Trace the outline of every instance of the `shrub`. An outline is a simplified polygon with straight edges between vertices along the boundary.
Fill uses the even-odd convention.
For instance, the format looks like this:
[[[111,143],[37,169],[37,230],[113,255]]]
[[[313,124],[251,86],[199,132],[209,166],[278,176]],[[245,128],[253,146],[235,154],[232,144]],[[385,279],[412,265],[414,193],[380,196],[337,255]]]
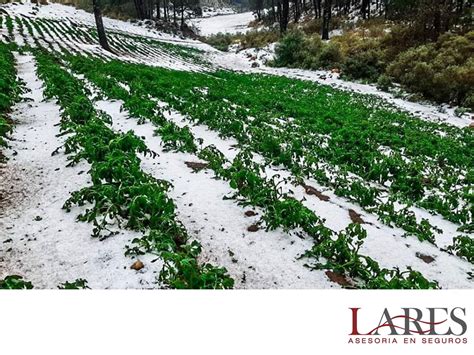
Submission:
[[[301,23],[298,27],[307,35],[320,35],[322,27],[322,18],[313,19],[301,22]],[[343,23],[342,18],[334,16],[330,20],[329,29],[331,30],[340,29]],[[292,23],[289,27],[293,28],[298,25]]]
[[[383,36],[380,39],[380,45],[384,50],[385,58],[390,61],[394,60],[399,54],[409,49],[409,48],[423,44],[423,35],[415,28],[409,26],[403,25],[396,25],[391,27],[389,31]]]
[[[328,43],[323,46],[318,58],[319,66],[323,68],[328,68],[339,67],[343,60],[343,57],[338,44],[332,43]]]
[[[305,36],[303,32],[298,30],[293,31],[289,31],[282,39],[277,45],[275,49],[275,55],[274,66],[282,66],[295,67],[303,63],[304,59]]]
[[[369,50],[369,51],[357,53],[353,56],[348,58],[344,64],[342,68],[342,75],[350,79],[365,79],[371,81],[376,81],[381,74],[383,73],[384,69],[384,64],[380,61],[381,56],[381,52],[378,50]]]
[[[266,30],[251,30],[244,34],[240,33],[234,34],[228,34],[220,33],[206,37],[201,38],[201,40],[212,46],[217,49],[223,51],[228,51],[229,45],[236,43],[240,43],[241,48],[245,49],[248,48],[261,48],[267,45],[278,41],[279,37],[278,31],[271,29]]]
[[[376,81],[383,72],[385,66],[383,58],[384,54],[380,47],[380,40],[375,37],[371,37],[371,32],[367,30],[359,30],[347,32],[331,41],[339,44],[343,58],[346,58],[342,66],[342,73],[346,78],[353,79],[362,79],[370,81]]]
[[[277,30],[270,29],[268,30],[258,30],[260,31],[255,30],[249,31],[243,35],[241,35],[240,42],[242,48],[261,48],[267,45],[278,41],[279,37],[279,34]]]
[[[272,65],[308,69],[322,69],[341,68],[342,76],[350,80],[363,80],[376,83],[379,88],[387,91],[394,82],[400,83],[411,93],[414,100],[426,98],[441,102],[451,102],[474,110],[474,30],[463,35],[450,33],[443,34],[434,42],[427,42],[422,30],[405,25],[398,25],[387,28],[388,24],[375,21],[372,24],[349,30],[327,42],[322,42],[319,37],[319,33],[309,35],[317,26],[318,22],[310,22],[303,24],[303,30],[292,30],[277,44],[275,60]]]
[[[474,108],[474,92],[471,91],[471,92],[464,100],[462,104],[465,107]]]
[[[294,30],[289,32],[279,43],[276,48],[275,55],[275,59],[273,65],[278,66],[297,67],[307,69],[314,69],[339,67],[343,60],[341,52],[337,43],[326,43],[322,42],[318,35],[310,36],[305,36],[303,32],[299,30]]]
[[[381,75],[380,75],[377,81],[377,88],[381,89],[379,90],[387,91],[393,86],[392,79],[388,76],[384,74],[383,74]]]
[[[318,18],[317,19],[313,19],[302,24],[301,28],[303,32],[307,35],[317,34],[321,33],[322,24],[322,20]]]
[[[301,50],[301,55],[304,60],[300,63],[296,63],[295,66],[300,67],[307,69],[319,69],[319,55],[323,48],[323,42],[317,35],[308,37],[304,36],[303,46]]]
[[[440,36],[437,42],[418,46],[401,53],[387,68],[387,73],[411,91],[421,93],[427,97],[439,102],[451,102],[473,108],[472,98],[474,83],[474,31],[463,36],[451,34],[447,34]]]
[[[204,42],[221,51],[228,51],[228,47],[233,43],[233,36],[228,34],[218,33],[216,34],[202,39]]]

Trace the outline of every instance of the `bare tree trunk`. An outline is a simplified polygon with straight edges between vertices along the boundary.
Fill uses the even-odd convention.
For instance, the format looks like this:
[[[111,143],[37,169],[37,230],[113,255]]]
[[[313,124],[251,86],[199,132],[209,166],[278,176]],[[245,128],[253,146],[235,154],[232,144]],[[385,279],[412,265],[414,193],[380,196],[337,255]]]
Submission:
[[[294,22],[297,23],[299,19],[300,13],[300,5],[298,0],[295,0],[294,3]]]
[[[272,11],[272,15],[273,23],[277,22],[276,21],[275,3],[274,0],[271,0]]]
[[[93,9],[96,23],[99,40],[99,42],[102,48],[107,51],[111,52],[107,39],[104,26],[103,23],[101,9],[100,4],[100,0],[93,0]]]
[[[362,0],[361,6],[361,10],[362,18],[365,19],[369,18],[370,16],[370,0]]]
[[[140,20],[143,20],[145,17],[143,5],[143,0],[134,0],[135,8],[136,8],[137,16]]]
[[[176,11],[176,5],[174,0],[173,5],[173,21],[176,25],[177,22]]]
[[[277,17],[279,24],[281,20],[281,0],[277,0]]]
[[[433,25],[434,29],[433,38],[434,40],[438,38],[438,37],[441,32],[441,11],[438,4],[435,5],[438,5],[434,11]]]
[[[317,0],[312,0],[314,11],[315,18],[319,17],[318,16]]]
[[[281,33],[285,33],[287,31],[289,18],[289,0],[281,0],[282,7],[281,11],[280,20],[280,31]]]
[[[331,14],[332,0],[324,0],[323,16],[322,31],[322,39],[325,40],[329,40],[329,29],[331,17]]]

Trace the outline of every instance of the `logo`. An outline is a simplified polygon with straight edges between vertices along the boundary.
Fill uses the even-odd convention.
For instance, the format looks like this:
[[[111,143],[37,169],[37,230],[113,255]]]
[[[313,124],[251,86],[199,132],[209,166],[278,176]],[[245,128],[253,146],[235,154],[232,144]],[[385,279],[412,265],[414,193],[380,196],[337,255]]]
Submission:
[[[466,309],[461,307],[447,308],[417,308],[412,307],[408,308],[392,309],[384,308],[378,317],[360,308],[349,308],[351,315],[351,329],[348,342],[352,344],[402,343],[409,344],[420,342],[424,344],[467,344],[467,338],[465,335],[467,331],[466,314]]]

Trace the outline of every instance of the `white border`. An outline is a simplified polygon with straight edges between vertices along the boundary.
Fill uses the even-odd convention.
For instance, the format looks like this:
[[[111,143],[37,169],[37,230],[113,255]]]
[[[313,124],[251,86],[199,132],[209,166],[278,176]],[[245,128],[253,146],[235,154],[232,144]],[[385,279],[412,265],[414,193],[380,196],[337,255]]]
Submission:
[[[0,291],[0,354],[124,354],[133,355],[156,354],[332,354],[415,354],[473,354],[474,345],[472,337],[474,291],[360,291],[344,290],[340,291],[320,290],[298,291]],[[468,345],[350,345],[346,343],[351,329],[351,312],[348,307],[362,307],[365,314],[380,318],[380,309],[407,307],[465,307],[467,312],[468,336]]]

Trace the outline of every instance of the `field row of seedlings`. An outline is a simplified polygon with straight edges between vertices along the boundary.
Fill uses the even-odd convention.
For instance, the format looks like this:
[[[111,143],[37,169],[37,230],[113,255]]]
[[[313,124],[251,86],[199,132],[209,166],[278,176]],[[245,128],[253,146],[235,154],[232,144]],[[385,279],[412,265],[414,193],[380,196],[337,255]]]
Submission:
[[[131,229],[145,234],[143,240],[148,242],[146,251],[156,254],[163,259],[164,265],[158,280],[171,288],[229,288],[233,286],[233,280],[227,275],[226,270],[207,263],[200,266],[197,259],[201,251],[201,246],[197,240],[190,241],[186,230],[176,218],[174,202],[166,195],[170,184],[147,175],[140,168],[139,154],[153,154],[138,137],[131,132],[119,135],[109,128],[110,117],[101,112],[96,111],[88,97],[88,93],[81,82],[59,66],[53,57],[45,52],[37,51],[38,74],[45,84],[47,98],[56,98],[62,109],[61,131],[65,134],[69,134],[64,147],[66,154],[70,154],[70,165],[72,166],[85,159],[91,166],[89,173],[93,184],[73,193],[70,199],[64,203],[64,208],[69,209],[75,205],[87,206],[78,219],[94,224],[93,236],[99,238],[111,237],[115,232],[110,226]]]
[[[75,217],[82,211],[82,207],[77,207],[69,214],[62,208],[71,193],[91,183],[89,174],[90,164],[84,161],[70,166],[66,154],[59,154],[58,147],[63,145],[67,136],[60,133],[59,124],[61,115],[59,107],[54,100],[45,99],[43,83],[36,75],[36,61],[29,52],[14,53],[11,59],[13,78],[15,68],[23,88],[21,96],[7,115],[12,128],[5,138],[4,158],[0,166],[0,288],[29,288],[33,286],[41,288],[57,288],[69,280],[86,278],[93,288],[146,288],[155,287],[162,264],[158,257],[151,255],[143,256],[131,266],[141,263],[143,270],[137,271],[130,267],[130,258],[124,255],[124,245],[140,233],[121,229],[113,238],[103,241],[91,237],[93,230],[92,223],[78,222]]]
[[[177,248],[173,254],[168,241],[163,239],[163,233],[153,230],[149,233],[145,233],[144,237],[135,239],[135,244],[126,254],[140,255],[144,253],[151,254],[149,253],[158,254],[159,258],[165,261],[165,267],[167,271],[163,271],[160,275],[159,280],[161,284],[168,287],[217,288],[228,288],[233,284],[233,280],[225,274],[225,270],[221,268],[214,268],[209,264],[198,259],[200,252],[200,246],[198,242],[190,242],[189,250],[185,252],[181,250],[183,241],[190,236],[186,235],[173,235],[173,238],[177,238]],[[33,41],[31,39],[38,30],[32,25],[28,21],[24,21],[27,42],[22,43],[28,46],[22,50],[29,51],[33,48],[45,48],[56,55],[60,52],[68,52],[68,47],[59,45],[52,41],[46,41],[40,38]],[[93,221],[87,211],[85,216],[81,217],[79,222],[88,221],[98,226],[94,231],[94,236],[114,238],[114,234],[121,228],[129,225],[124,222],[117,229],[117,222],[121,219],[118,217],[112,220],[99,217]],[[42,78],[46,84],[45,96],[53,98],[57,98],[54,93],[57,92],[70,97],[75,97],[74,91],[64,90],[62,89],[73,85],[66,81],[60,82],[57,77],[48,81],[42,74]],[[30,288],[37,283],[32,284],[17,276],[7,276],[2,282],[2,288]],[[75,201],[75,204],[72,199],[64,206],[73,208],[72,215],[79,209],[88,208],[90,203],[86,201],[85,206],[79,206],[74,209],[73,205],[82,205],[82,201]],[[144,202],[140,202],[141,198],[133,199],[133,210],[140,209]],[[43,65],[41,58],[49,54],[41,51],[37,53],[40,56],[38,62],[40,72]],[[87,100],[76,104],[74,109],[69,109],[72,111],[76,110],[83,105],[87,105]],[[144,213],[151,216],[160,211],[161,207],[149,214],[147,210]],[[156,199],[149,203],[161,205],[162,200],[157,201]],[[179,267],[173,272],[172,266],[179,262]],[[77,159],[73,164],[69,164],[70,167],[74,167],[78,163]],[[92,212],[92,214],[99,213],[100,208],[97,206],[97,210]],[[2,251],[10,252],[11,248],[6,247]],[[114,213],[116,213],[115,209],[111,209],[109,217]],[[71,131],[67,130],[62,133],[70,135]],[[40,221],[42,217],[37,215],[38,219],[34,218],[35,221]],[[74,99],[66,104],[75,104]],[[102,229],[105,232],[99,235],[98,231]],[[12,36],[16,35],[12,26]],[[138,227],[126,227],[132,229],[138,229]],[[243,275],[243,281],[245,284],[245,272]],[[195,271],[196,267],[203,271]],[[169,205],[163,208],[169,210]],[[64,110],[63,115],[69,114],[64,112],[69,110]],[[66,142],[67,147],[69,141],[69,137]],[[170,227],[170,234],[174,229]],[[229,256],[233,253],[229,249]],[[187,51],[183,47],[183,53]],[[55,151],[55,157],[59,151]],[[185,276],[177,276],[180,273]],[[196,277],[201,279],[195,281]],[[7,243],[12,239],[8,238]],[[169,50],[173,50],[172,45]],[[28,273],[24,274],[27,278]],[[73,52],[78,53],[75,49]],[[51,66],[50,72],[53,71]],[[222,277],[218,275],[222,273]],[[51,283],[48,285],[56,285]],[[88,159],[81,159],[83,161]],[[167,187],[167,184],[163,182]],[[116,202],[122,202],[122,200]]]
[[[97,45],[98,37],[96,29],[92,26],[80,23],[73,20],[58,20],[20,15],[6,15],[2,13],[0,17],[0,31],[2,32],[4,41],[14,42],[21,46],[26,45],[33,47],[46,48],[53,52],[69,52],[96,56],[103,58],[119,58],[126,61],[142,63],[151,63],[155,62],[173,68],[199,71],[207,64],[201,55],[201,51],[195,48],[179,46],[171,43],[112,30],[107,33],[112,53],[104,51]]]
[[[354,223],[339,231],[327,227],[325,221],[293,196],[291,191],[284,192],[278,177],[264,174],[268,167],[279,165],[290,171],[289,183],[295,186],[300,183],[308,194],[313,194],[323,201],[329,199],[325,194],[305,184],[309,176],[291,166],[269,159],[265,151],[227,130],[229,125],[202,119],[198,121],[216,130],[224,138],[236,138],[239,153],[230,160],[215,147],[203,145],[187,126],[181,127],[167,118],[167,110],[181,110],[192,120],[192,113],[183,109],[183,101],[178,95],[180,91],[166,90],[172,94],[165,95],[155,87],[162,85],[156,78],[164,76],[160,69],[153,69],[147,74],[148,68],[116,62],[105,62],[90,58],[69,56],[67,60],[74,71],[84,74],[110,98],[123,100],[124,108],[141,122],[149,121],[157,126],[156,134],[161,137],[166,150],[192,152],[207,162],[205,168],[211,168],[217,177],[226,181],[237,192],[232,197],[244,205],[258,207],[265,212],[255,228],[294,230],[302,230],[302,236],[314,239],[314,247],[301,256],[308,261],[308,267],[331,271],[330,278],[347,287],[372,288],[438,288],[437,283],[429,280],[410,268],[404,271],[382,267],[373,258],[360,253],[367,235],[359,215],[352,219]],[[66,209],[76,205],[93,205],[80,216],[80,220],[94,223],[94,237],[112,236],[115,232],[113,226],[118,224],[141,232],[155,226],[144,237],[134,240],[135,245],[128,250],[128,254],[156,253],[167,261],[159,279],[171,287],[230,287],[233,281],[225,275],[225,270],[206,264],[203,271],[196,271],[192,280],[185,280],[194,273],[169,266],[179,264],[179,258],[184,258],[199,270],[197,258],[201,249],[198,243],[183,244],[189,254],[180,255],[182,245],[173,238],[188,240],[184,228],[175,219],[175,209],[172,202],[166,198],[167,183],[159,181],[160,198],[150,201],[149,196],[154,190],[149,187],[150,181],[157,181],[142,172],[137,176],[130,177],[128,172],[141,170],[135,153],[154,154],[131,132],[118,135],[107,127],[111,118],[95,110],[89,98],[90,93],[84,88],[85,84],[63,69],[46,52],[37,52],[39,74],[46,83],[46,96],[57,98],[64,109],[61,129],[68,133],[78,132],[66,141],[66,152],[71,155],[71,166],[83,159],[92,164],[91,173],[93,185],[75,193],[65,204]],[[445,250],[472,261],[472,239],[466,235],[458,238]],[[121,179],[132,182],[139,181],[137,196],[119,189],[115,193],[110,186],[124,184]],[[163,201],[172,204],[164,221],[147,222],[147,217],[162,213]],[[110,153],[106,150],[115,139],[126,146],[124,159],[114,150]],[[232,117],[231,125],[239,124],[234,114],[241,107],[225,99]],[[209,95],[209,87],[191,86],[191,93]],[[239,113],[246,130],[256,115],[246,122],[248,112]],[[283,128],[280,119],[270,127],[276,132]],[[154,228],[171,231],[171,237],[157,233]],[[96,146],[103,139],[104,152]],[[138,76],[129,77],[131,67]],[[256,153],[265,158],[256,162]],[[213,77],[206,75],[208,85]],[[129,202],[129,208],[119,205]],[[269,130],[269,124],[264,122],[263,126]],[[167,102],[169,106],[163,108],[163,102]],[[141,184],[147,186],[142,191]]]
[[[277,179],[264,175],[267,166],[281,166],[290,171],[292,184],[302,184],[307,178],[314,178],[324,186],[332,188],[343,185],[336,194],[353,200],[372,213],[383,207],[389,218],[378,217],[382,222],[404,228],[407,235],[413,235],[422,241],[435,243],[435,237],[440,231],[426,219],[419,222],[410,207],[419,201],[409,191],[390,188],[401,169],[407,169],[408,156],[418,158],[418,153],[428,151],[424,144],[404,147],[385,131],[380,118],[374,117],[377,129],[371,133],[378,140],[384,139],[385,144],[398,152],[399,156],[393,157],[393,173],[382,164],[375,168],[382,171],[373,178],[365,175],[363,159],[354,159],[356,153],[347,152],[330,151],[331,134],[337,126],[324,127],[325,116],[322,123],[309,125],[293,117],[301,117],[301,112],[308,111],[309,106],[297,113],[298,105],[286,107],[280,101],[268,103],[268,98],[274,96],[250,91],[244,92],[244,87],[260,90],[265,87],[285,93],[308,95],[310,89],[323,100],[334,95],[344,95],[332,89],[315,87],[307,83],[297,83],[304,88],[290,86],[290,90],[283,90],[290,83],[281,78],[259,77],[257,85],[239,84],[251,78],[245,75],[222,72],[212,76],[203,74],[176,72],[115,62],[104,62],[77,57],[68,57],[72,70],[84,74],[110,98],[122,100],[124,109],[142,122],[149,121],[157,126],[156,132],[169,150],[193,152],[207,162],[207,168],[212,169],[217,177],[226,180],[236,191],[235,198],[245,205],[258,206],[265,211],[260,223],[267,230],[281,228],[287,231],[298,229],[315,241],[315,246],[303,256],[309,259],[308,266],[328,270],[342,277],[346,286],[377,288],[421,288],[436,287],[436,283],[429,281],[416,271],[383,268],[372,258],[359,253],[366,235],[360,215],[353,218],[354,222],[341,231],[332,230],[325,225],[325,221],[290,194],[283,192]],[[350,105],[359,104],[360,115],[368,111],[362,111],[369,103],[373,114],[390,115],[393,126],[405,127],[408,135],[425,135],[432,139],[450,139],[451,146],[468,136],[469,132],[419,121],[387,107],[376,107],[381,103],[364,101],[374,98],[348,96],[345,101]],[[187,126],[181,127],[166,118],[167,109],[174,109],[183,113],[188,117],[217,131],[224,138],[236,138],[240,153],[230,162],[215,146],[202,147]],[[447,251],[469,259],[458,247],[450,246]],[[305,189],[325,200],[324,194],[305,184]],[[455,239],[454,245],[460,241],[473,240],[468,236],[461,236]],[[259,163],[254,160],[256,152],[266,159]],[[396,209],[400,202],[406,202],[406,207]],[[170,107],[160,108],[160,102],[166,102]],[[383,155],[372,158],[371,162],[383,159]],[[363,196],[370,202],[365,204],[360,201]],[[319,166],[318,152],[324,160]],[[326,151],[319,151],[319,145],[324,146]],[[383,192],[386,196],[385,203],[381,196]],[[279,108],[278,112],[272,111],[272,107]],[[311,129],[320,131],[311,134]],[[342,143],[336,140],[335,147]],[[379,205],[372,202],[379,199]],[[369,151],[373,156],[378,153]],[[309,99],[314,103],[314,96]]]
[[[21,90],[21,86],[16,76],[15,64],[14,57],[11,50],[11,46],[0,43],[0,149],[6,145],[5,137],[7,133],[11,131],[11,123],[7,115],[10,111],[12,106],[18,99]],[[2,160],[2,154],[0,150],[0,160]]]
[[[67,211],[73,209],[82,211],[77,223],[88,222],[94,225],[92,236],[100,239],[113,238],[122,229],[129,229],[145,236],[139,239],[148,241],[143,247],[148,254],[154,254],[163,266],[157,280],[162,287],[177,288],[232,288],[234,282],[225,269],[200,261],[201,245],[197,240],[191,240],[185,228],[176,218],[174,202],[166,195],[171,185],[166,181],[156,179],[142,171],[138,155],[156,155],[145,146],[142,140],[130,132],[120,134],[110,130],[110,117],[103,113],[96,111],[88,97],[89,92],[83,87],[83,83],[60,67],[57,61],[46,50],[34,49],[38,75],[45,85],[44,94],[46,99],[56,100],[61,108],[61,136],[65,138],[63,146],[52,152],[53,157],[63,151],[68,155],[68,170],[84,162],[91,167],[89,171],[91,185],[72,193],[71,197],[65,202],[63,208]],[[10,90],[5,90],[4,104],[6,112],[17,97],[17,89],[14,57],[9,49],[12,45],[1,45],[1,73],[6,72],[5,83]],[[1,288],[32,288],[32,284],[15,275],[10,275],[0,281]],[[40,222],[43,217],[37,216],[33,219]],[[79,284],[85,286],[84,280],[78,279]],[[12,237],[3,242],[11,243]],[[5,120],[2,115],[2,129]],[[12,249],[4,248],[8,253]],[[9,130],[9,124],[4,126]]]
[[[213,76],[151,68],[144,66],[130,68],[118,61],[104,65],[105,74],[125,83],[140,81],[143,89],[199,122],[219,131],[222,137],[235,137],[242,146],[250,146],[275,165],[284,165],[297,175],[310,175],[322,184],[335,187],[338,194],[352,199],[373,212],[379,210],[392,222],[411,220],[409,212],[398,218],[390,213],[394,208],[394,202],[420,206],[458,225],[459,232],[471,232],[473,220],[472,193],[472,161],[473,133],[468,127],[464,129],[422,121],[387,107],[376,108],[381,102],[372,97],[357,96],[305,82],[292,83],[287,79],[268,76],[257,77],[221,72]],[[434,242],[432,228],[425,233],[421,230],[417,235],[420,239]],[[287,94],[287,100],[279,102],[277,93]],[[302,107],[291,100],[292,96],[303,102]],[[377,201],[389,200],[376,210]],[[352,112],[348,119],[338,118],[347,115],[349,107]],[[239,84],[242,79],[255,82]],[[184,80],[173,80],[179,75]]]
[[[32,289],[36,287],[30,282],[23,279],[23,277],[16,275],[10,275],[0,280],[0,290],[11,290]],[[87,280],[83,279],[77,279],[71,282],[67,281],[57,286],[58,289],[69,290],[90,289],[87,285]]]

